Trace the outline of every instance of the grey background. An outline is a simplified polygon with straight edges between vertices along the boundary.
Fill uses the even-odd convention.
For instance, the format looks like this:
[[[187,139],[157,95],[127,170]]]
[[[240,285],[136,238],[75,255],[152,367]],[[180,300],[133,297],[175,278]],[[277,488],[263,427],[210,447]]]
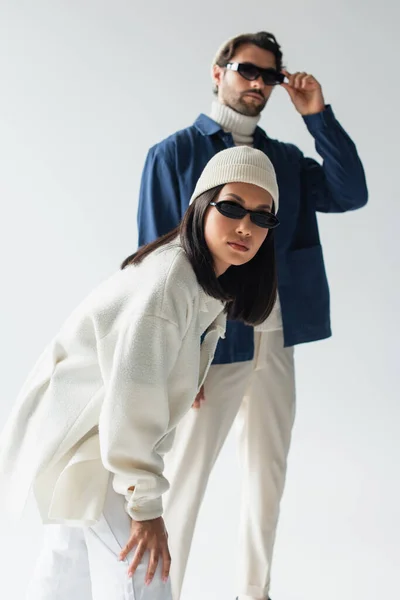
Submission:
[[[194,3],[181,0],[142,2],[86,0],[28,2],[0,0],[0,229],[2,401],[0,407],[1,427],[32,364],[72,309],[92,287],[118,267],[121,260],[136,248],[136,214],[138,189],[143,162],[149,146],[208,111],[211,102],[210,61],[222,41],[238,33],[265,29],[275,33],[283,47],[287,68],[311,72],[322,82],[325,96],[357,144],[367,172],[371,203],[361,211],[345,215],[321,215],[319,220],[331,290],[334,338],[297,348],[298,411],[274,562],[272,597],[281,600],[374,600],[378,596],[399,597],[400,538],[399,439],[399,241],[399,86],[398,61],[400,46],[396,33],[400,15],[397,2],[298,0]],[[184,593],[184,600],[233,598],[240,483],[233,432],[216,467],[200,519]],[[31,505],[23,521],[16,526],[0,515],[0,597],[21,600],[40,545],[41,526]],[[315,156],[313,142],[283,89],[277,89],[260,122],[271,136],[298,144],[307,155]]]

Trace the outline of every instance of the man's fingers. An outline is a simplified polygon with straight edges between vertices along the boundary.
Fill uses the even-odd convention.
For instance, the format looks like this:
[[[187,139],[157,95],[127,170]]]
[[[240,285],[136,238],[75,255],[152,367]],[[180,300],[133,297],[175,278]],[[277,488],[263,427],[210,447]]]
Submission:
[[[128,577],[132,577],[143,558],[146,548],[145,544],[140,544],[140,542],[137,548],[133,559],[129,567],[128,572]]]
[[[296,72],[293,74],[283,68],[281,72],[288,80],[288,82],[283,82],[282,86],[288,85],[297,88],[304,88],[304,79],[308,82],[315,80],[314,76],[306,72]]]
[[[291,77],[292,79],[292,74],[288,71],[284,69],[281,70],[283,71],[281,71],[283,75],[285,75],[286,78],[290,81]]]
[[[295,95],[296,91],[290,84],[291,83],[282,83],[280,87],[284,88],[292,99],[293,99],[294,95]]]
[[[281,84],[281,85],[289,94],[292,98],[296,91],[301,88],[301,83],[302,73],[296,73],[292,74],[285,70],[282,70],[283,75],[284,74],[288,81]]]
[[[287,71],[283,70],[282,72],[286,77],[288,80],[288,85],[291,87],[297,87],[297,82],[302,73],[298,72],[292,74]]]
[[[311,83],[316,83],[316,81],[314,77],[312,75],[308,74],[309,75],[306,75],[302,81],[302,88],[304,89]]]
[[[195,401],[193,402],[192,407],[193,409],[197,409],[200,408],[200,399],[196,397]]]
[[[303,72],[301,73],[296,73],[296,75],[294,77],[294,82],[293,84],[296,89],[300,89],[302,85],[302,82],[304,78],[307,74]]]
[[[282,70],[282,72],[288,80],[287,84],[285,82],[281,85],[287,89],[290,87],[296,89],[303,89],[303,79],[313,77],[305,72],[297,72],[292,74],[285,70]]]
[[[162,550],[162,579],[165,583],[166,582],[169,576],[171,565],[171,558],[168,547],[169,546],[165,545]]]
[[[149,585],[153,579],[156,572],[159,560],[159,554],[158,550],[155,549],[151,550],[145,581],[145,585]]]

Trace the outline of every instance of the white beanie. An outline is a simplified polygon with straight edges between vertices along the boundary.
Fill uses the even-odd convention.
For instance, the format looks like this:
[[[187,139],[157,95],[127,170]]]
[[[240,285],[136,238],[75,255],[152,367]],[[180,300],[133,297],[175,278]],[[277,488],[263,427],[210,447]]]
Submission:
[[[246,146],[236,146],[219,152],[211,158],[205,167],[197,183],[190,201],[191,204],[198,196],[211,189],[218,186],[237,182],[253,184],[269,192],[274,200],[275,208],[275,213],[277,213],[279,204],[279,194],[275,171],[273,165],[263,151]]]

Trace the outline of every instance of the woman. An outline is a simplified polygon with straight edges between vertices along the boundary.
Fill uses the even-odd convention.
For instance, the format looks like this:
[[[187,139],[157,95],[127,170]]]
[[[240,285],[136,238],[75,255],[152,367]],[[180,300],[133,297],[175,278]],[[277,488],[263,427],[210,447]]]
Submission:
[[[205,166],[181,225],[171,233],[146,246],[125,260],[120,271],[100,286],[73,312],[30,374],[0,441],[0,467],[10,502],[19,513],[32,489],[46,528],[45,545],[27,596],[32,600],[169,599],[171,595],[168,577],[170,562],[166,532],[162,518],[162,495],[169,486],[163,475],[163,456],[172,446],[174,429],[191,405],[206,376],[219,336],[223,335],[226,316],[255,325],[267,319],[276,298],[276,285],[272,230],[277,224],[278,193],[274,169],[262,151],[240,146],[220,152]]]

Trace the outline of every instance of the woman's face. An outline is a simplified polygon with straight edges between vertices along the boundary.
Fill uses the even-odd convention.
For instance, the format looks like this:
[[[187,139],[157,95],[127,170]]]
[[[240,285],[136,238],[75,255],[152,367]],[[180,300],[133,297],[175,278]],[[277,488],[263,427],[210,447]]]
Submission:
[[[268,229],[262,228],[252,222],[248,213],[243,218],[237,219],[230,218],[221,214],[215,206],[209,206],[205,216],[204,230],[206,243],[214,259],[214,267],[217,277],[221,275],[232,265],[239,266],[249,261],[255,256],[268,234]],[[217,203],[224,201],[235,202],[247,209],[252,210],[271,212],[273,204],[272,196],[265,190],[255,185],[246,183],[229,183],[224,186],[216,200]]]

